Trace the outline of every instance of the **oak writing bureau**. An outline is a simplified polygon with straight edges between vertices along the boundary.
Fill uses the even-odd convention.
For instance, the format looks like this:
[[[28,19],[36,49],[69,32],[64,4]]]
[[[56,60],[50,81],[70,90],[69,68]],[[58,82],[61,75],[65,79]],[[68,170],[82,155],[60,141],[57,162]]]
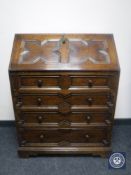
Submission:
[[[31,155],[48,154],[87,154],[105,156],[111,151],[111,143],[112,131],[117,93],[120,70],[113,36],[110,34],[16,34],[15,36],[9,69],[10,81],[16,124],[19,145],[18,152],[21,157],[27,157]]]

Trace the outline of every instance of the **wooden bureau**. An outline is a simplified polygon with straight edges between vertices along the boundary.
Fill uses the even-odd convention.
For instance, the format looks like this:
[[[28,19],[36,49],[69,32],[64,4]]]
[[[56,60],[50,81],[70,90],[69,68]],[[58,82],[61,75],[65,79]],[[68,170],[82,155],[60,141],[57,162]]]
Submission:
[[[117,93],[120,70],[113,37],[111,34],[27,34],[16,34],[14,41],[9,70],[11,88],[16,124],[19,145],[18,152],[21,157],[27,157],[31,155],[48,154],[86,154],[106,156],[111,152],[111,139]]]

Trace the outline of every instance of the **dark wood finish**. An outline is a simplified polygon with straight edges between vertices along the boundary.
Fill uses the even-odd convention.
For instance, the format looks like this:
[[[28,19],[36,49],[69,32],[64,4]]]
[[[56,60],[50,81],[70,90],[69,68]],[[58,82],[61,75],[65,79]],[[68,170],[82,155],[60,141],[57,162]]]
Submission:
[[[88,129],[74,128],[47,128],[42,129],[38,128],[33,129],[28,127],[24,128],[19,128],[20,140],[20,146],[50,146],[60,146],[58,145],[65,146],[106,146],[107,142],[109,142],[109,137],[110,137],[107,129],[100,127],[101,128],[98,127],[97,129],[92,127],[93,128]]]
[[[119,78],[119,72],[120,70],[114,42],[112,35],[102,34],[69,34],[65,35],[57,34],[17,34],[15,37],[10,64],[9,69],[10,82],[18,136],[19,146],[18,152],[21,157],[29,157],[29,155],[50,154],[86,154],[99,155],[103,157],[107,156],[111,150],[111,139],[117,93]]]
[[[111,115],[108,111],[100,112],[96,111],[95,113],[94,111],[88,112],[74,112],[68,113],[64,115],[59,113],[60,112],[30,112],[24,111],[26,112],[20,112],[19,115],[19,120],[16,122],[21,126],[36,126],[41,127],[46,126],[50,127],[55,126],[59,127],[64,126],[64,127],[75,126],[79,126],[86,127],[102,125],[105,126],[110,126],[112,121],[111,119]]]

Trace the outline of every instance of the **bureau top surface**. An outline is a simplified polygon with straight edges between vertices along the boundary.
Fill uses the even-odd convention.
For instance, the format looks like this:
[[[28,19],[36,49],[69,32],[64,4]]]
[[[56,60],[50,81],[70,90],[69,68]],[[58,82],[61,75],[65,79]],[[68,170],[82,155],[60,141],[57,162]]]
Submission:
[[[114,70],[119,70],[119,66],[113,35],[109,34],[16,34],[15,36],[10,63],[9,70],[23,70],[21,71],[36,70],[44,71],[53,70],[70,70],[68,71],[77,70],[82,70],[86,71],[91,70],[99,70],[97,71],[105,70],[109,71]]]

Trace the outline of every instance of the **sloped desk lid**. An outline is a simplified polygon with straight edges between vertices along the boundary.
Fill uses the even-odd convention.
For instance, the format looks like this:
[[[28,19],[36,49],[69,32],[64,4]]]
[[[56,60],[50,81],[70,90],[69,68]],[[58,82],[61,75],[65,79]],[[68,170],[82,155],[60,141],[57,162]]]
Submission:
[[[113,37],[111,34],[67,34],[61,35],[63,34],[16,34],[14,41],[9,69],[12,70],[110,70],[119,70],[119,65],[115,45]]]

